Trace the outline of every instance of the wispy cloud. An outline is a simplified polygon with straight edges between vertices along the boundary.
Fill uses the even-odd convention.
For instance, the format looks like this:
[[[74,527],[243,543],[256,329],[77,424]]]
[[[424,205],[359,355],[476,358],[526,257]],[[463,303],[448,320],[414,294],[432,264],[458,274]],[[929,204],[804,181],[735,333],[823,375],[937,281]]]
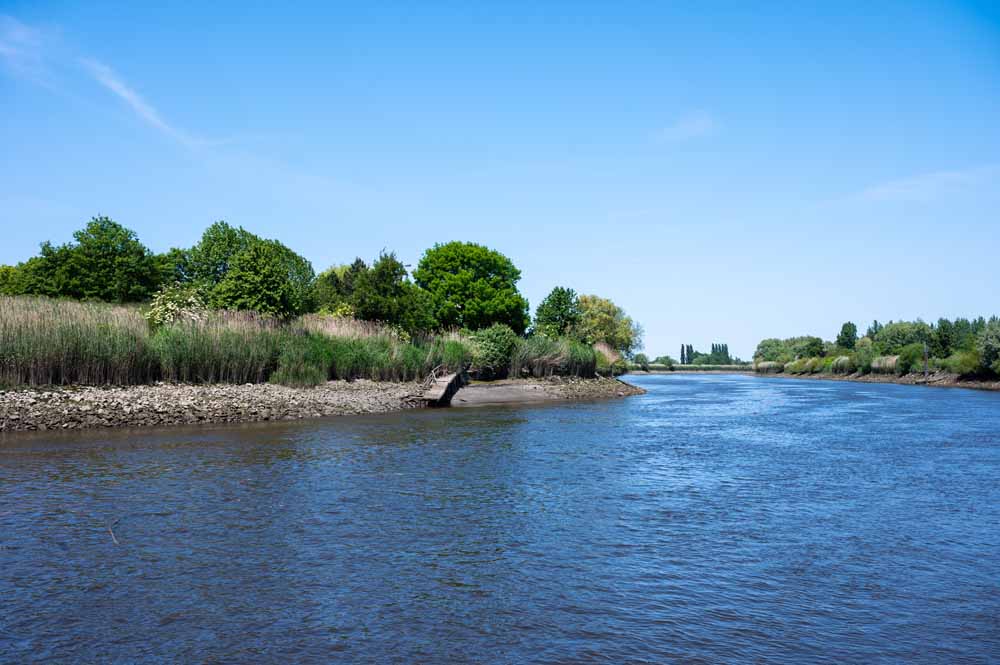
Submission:
[[[959,193],[997,180],[1000,175],[1000,168],[996,165],[987,165],[961,170],[946,170],[927,173],[889,181],[869,187],[861,191],[855,198],[871,202],[929,202]]]
[[[92,58],[81,58],[80,62],[95,80],[125,102],[137,116],[149,125],[168,136],[189,147],[194,147],[204,143],[165,121],[161,114],[136,91],[124,82],[122,78],[108,66]]]
[[[676,143],[713,135],[718,131],[719,127],[718,123],[712,115],[704,111],[698,111],[681,116],[674,123],[655,132],[654,138],[657,142],[666,143]]]
[[[34,80],[38,82],[43,82],[45,71],[43,51],[43,35],[40,30],[30,27],[9,16],[0,15],[0,61],[7,70],[16,75]]]

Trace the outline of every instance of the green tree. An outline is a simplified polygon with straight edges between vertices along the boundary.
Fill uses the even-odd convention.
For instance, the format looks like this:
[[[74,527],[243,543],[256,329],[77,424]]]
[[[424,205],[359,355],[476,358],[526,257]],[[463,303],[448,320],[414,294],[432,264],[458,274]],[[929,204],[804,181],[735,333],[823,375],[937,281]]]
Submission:
[[[940,318],[937,323],[932,332],[930,345],[931,353],[934,357],[941,358],[946,358],[951,355],[955,347],[955,331],[954,326],[951,321],[945,318]]]
[[[979,353],[980,361],[983,367],[992,369],[995,373],[1000,374],[1000,321],[995,318],[988,323],[984,325],[982,331],[978,334],[976,342],[976,349]]]
[[[846,349],[854,349],[857,341],[857,326],[852,322],[845,322],[842,326],[839,334],[836,339],[837,346]]]
[[[186,283],[191,281],[191,277],[190,254],[188,250],[176,248],[172,248],[167,252],[156,256],[156,260],[159,266],[160,278],[161,284],[168,285],[179,283]]]
[[[347,300],[353,307],[358,319],[380,321],[402,327],[409,332],[428,331],[437,327],[433,314],[433,308],[428,295],[407,279],[407,269],[393,253],[380,255],[370,268],[352,274],[352,292]]]
[[[641,353],[636,353],[633,359],[633,363],[637,366],[644,371],[649,371],[649,367],[650,363],[649,358],[645,354]]]
[[[919,320],[914,322],[890,322],[880,329],[874,339],[876,349],[885,354],[898,354],[906,346],[913,344],[932,343],[932,331],[930,326],[924,322]]]
[[[575,335],[589,344],[604,342],[623,355],[628,356],[642,348],[642,328],[635,322],[618,306],[610,300],[593,295],[581,295],[579,299],[581,315],[580,321],[574,330]]]
[[[17,267],[9,265],[0,265],[0,295],[16,295],[19,276]]]
[[[106,217],[95,217],[81,230],[74,233],[75,243],[56,247],[48,243],[42,243],[40,260],[28,268],[32,279],[39,279],[30,288],[32,293],[120,303],[147,300],[161,284],[160,266],[155,256],[139,242],[135,233]]]
[[[312,281],[312,269],[308,262],[277,241],[256,239],[243,250],[228,260],[225,274],[213,291],[213,304],[219,307],[240,310],[250,310],[265,314],[284,317],[305,313],[311,305],[309,289]]]
[[[881,330],[883,326],[879,322],[878,320],[874,320],[872,324],[868,328],[865,336],[870,339],[874,340],[877,335]]]
[[[580,310],[579,299],[574,290],[563,287],[555,287],[542,301],[536,309],[534,326],[536,331],[542,334],[555,337],[567,335],[580,321]]]
[[[248,249],[250,245],[261,239],[241,227],[233,227],[224,221],[219,221],[208,227],[197,244],[190,250],[188,258],[188,270],[190,279],[202,283],[211,288],[220,283],[226,276],[232,262],[236,256]]]
[[[518,291],[516,285],[520,278],[520,272],[505,255],[475,243],[451,242],[436,245],[425,253],[414,272],[415,283],[431,295],[438,323],[444,327],[456,326],[475,330],[487,327],[495,323],[503,323],[511,327],[517,334],[523,334],[529,322],[527,301]]]

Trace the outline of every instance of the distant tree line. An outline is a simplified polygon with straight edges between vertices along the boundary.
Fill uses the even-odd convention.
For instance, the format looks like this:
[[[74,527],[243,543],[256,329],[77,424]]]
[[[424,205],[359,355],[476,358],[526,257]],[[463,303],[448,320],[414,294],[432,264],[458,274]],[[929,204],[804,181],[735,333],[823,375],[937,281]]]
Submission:
[[[941,318],[934,324],[919,320],[882,323],[876,320],[867,328],[865,335],[859,338],[857,325],[850,321],[843,324],[834,341],[827,341],[815,336],[794,337],[785,339],[769,338],[759,342],[753,360],[768,371],[777,371],[778,367],[787,372],[798,373],[827,371],[841,373],[893,372],[903,374],[924,369],[943,370],[969,377],[1000,374],[1000,318],[994,316],[989,319],[982,317],[972,319],[960,318],[953,320]]]
[[[710,352],[706,353],[695,350],[693,346],[689,344],[681,344],[680,361],[680,365],[721,365],[740,364],[740,360],[730,355],[727,344],[723,343],[712,343]]]

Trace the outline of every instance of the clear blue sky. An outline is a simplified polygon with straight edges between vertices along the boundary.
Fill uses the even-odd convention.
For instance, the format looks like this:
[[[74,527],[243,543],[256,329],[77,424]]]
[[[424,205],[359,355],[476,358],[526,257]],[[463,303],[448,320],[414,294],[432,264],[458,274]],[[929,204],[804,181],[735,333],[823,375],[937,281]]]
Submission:
[[[647,353],[676,355],[682,341],[703,349],[717,340],[747,358],[760,338],[810,333],[832,339],[845,319],[864,327],[872,319],[987,315],[1000,311],[1000,4],[939,2],[721,3],[320,3],[268,8],[221,2],[170,10],[147,3],[0,1],[0,264],[27,259],[43,239],[64,242],[93,215],[105,214],[133,229],[153,250],[192,245],[206,226],[219,218],[281,240],[310,259],[317,270],[388,248],[412,264],[432,242],[458,239],[484,243],[508,254],[523,271],[521,286],[534,307],[555,284],[612,298],[645,326]]]

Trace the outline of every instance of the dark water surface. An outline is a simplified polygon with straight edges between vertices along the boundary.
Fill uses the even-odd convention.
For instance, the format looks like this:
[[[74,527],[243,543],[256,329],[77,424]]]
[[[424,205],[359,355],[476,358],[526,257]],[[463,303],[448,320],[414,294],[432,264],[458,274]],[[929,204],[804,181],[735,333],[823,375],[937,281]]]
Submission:
[[[525,408],[486,408],[240,427],[78,434],[72,437],[15,435],[0,441],[0,662],[52,659],[67,662],[651,662],[950,663],[1000,662],[1000,394],[930,388],[726,376],[634,377],[650,394],[625,400]]]

